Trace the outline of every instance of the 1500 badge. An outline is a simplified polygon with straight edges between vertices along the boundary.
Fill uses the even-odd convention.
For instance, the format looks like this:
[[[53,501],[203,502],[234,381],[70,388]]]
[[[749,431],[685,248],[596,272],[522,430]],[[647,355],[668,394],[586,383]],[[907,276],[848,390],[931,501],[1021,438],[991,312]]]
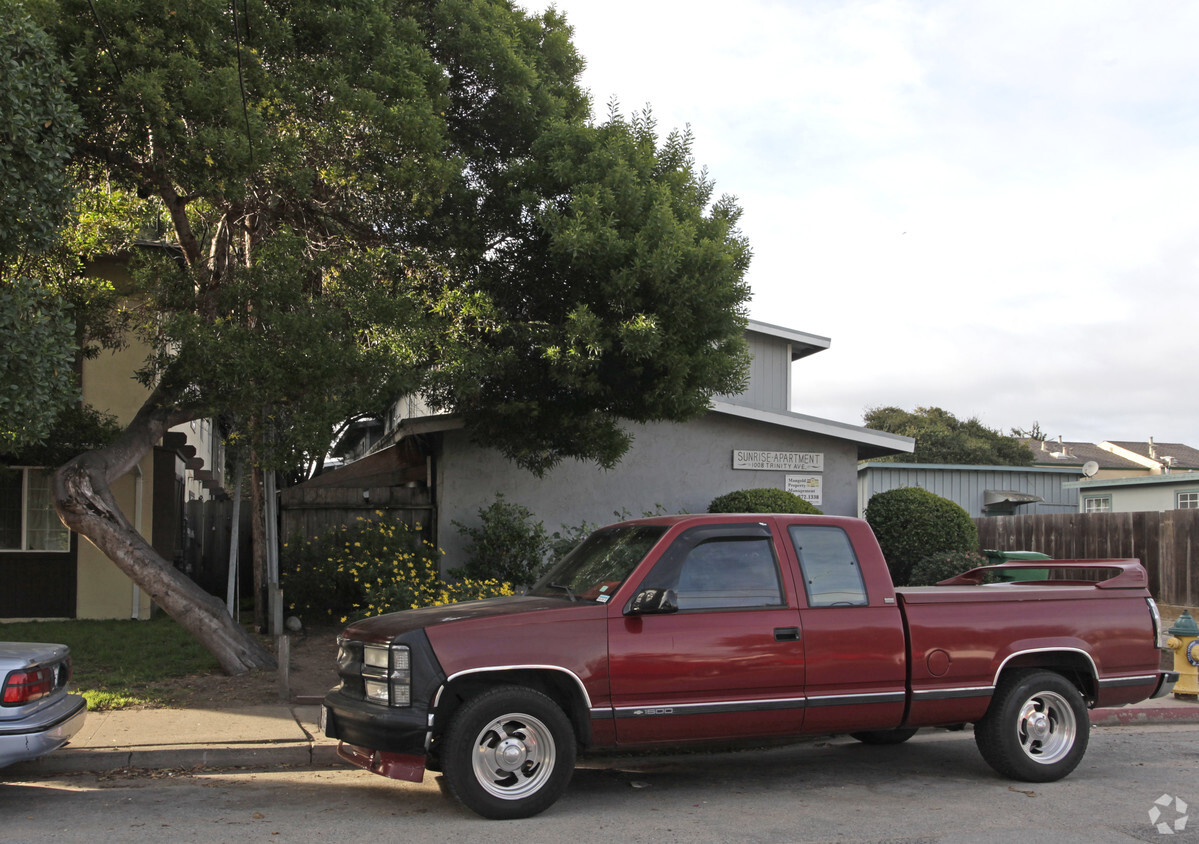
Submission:
[[[638,709],[633,711],[633,716],[657,716],[670,715],[674,713],[673,707],[656,707],[652,708]]]

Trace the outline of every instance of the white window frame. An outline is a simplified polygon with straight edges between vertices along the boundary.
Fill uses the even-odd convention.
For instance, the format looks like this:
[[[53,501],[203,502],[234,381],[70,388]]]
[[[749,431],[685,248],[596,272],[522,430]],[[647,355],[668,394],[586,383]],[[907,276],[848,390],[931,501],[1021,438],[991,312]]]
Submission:
[[[1108,495],[1087,495],[1082,497],[1082,513],[1108,513],[1112,512],[1112,498],[1110,494]],[[1093,502],[1096,506],[1092,506]]]
[[[40,472],[48,474],[51,470],[39,467],[10,467],[9,471],[21,472],[20,495],[20,530],[19,547],[0,547],[0,553],[70,553],[70,530],[51,512],[47,517],[50,523],[49,527],[39,532],[32,524],[30,492],[31,473]],[[62,547],[38,548],[29,547],[31,534],[37,532],[45,533],[47,537],[56,538]]]
[[[1177,509],[1199,509],[1199,490],[1188,490],[1176,493],[1175,505]]]

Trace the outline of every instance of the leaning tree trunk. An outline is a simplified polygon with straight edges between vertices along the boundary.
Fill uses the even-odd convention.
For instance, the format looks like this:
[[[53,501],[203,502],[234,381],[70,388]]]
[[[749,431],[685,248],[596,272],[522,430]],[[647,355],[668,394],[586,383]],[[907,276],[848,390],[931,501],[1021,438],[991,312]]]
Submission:
[[[165,611],[194,636],[215,656],[227,674],[239,674],[254,668],[276,666],[272,654],[229,616],[224,602],[208,594],[164,559],[133,527],[117,505],[109,485],[133,469],[163,436],[169,426],[183,421],[157,405],[158,394],[152,395],[117,441],[105,448],[83,453],[54,472],[54,492],[56,508],[65,525],[90,540]]]

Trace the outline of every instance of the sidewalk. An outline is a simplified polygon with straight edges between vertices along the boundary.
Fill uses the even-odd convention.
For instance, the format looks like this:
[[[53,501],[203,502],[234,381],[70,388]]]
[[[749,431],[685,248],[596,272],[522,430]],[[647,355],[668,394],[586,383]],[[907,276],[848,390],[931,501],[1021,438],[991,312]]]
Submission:
[[[318,698],[300,698],[291,702],[230,709],[156,709],[89,713],[83,728],[67,746],[38,760],[7,767],[0,776],[16,777],[79,772],[98,772],[124,768],[145,769],[186,769],[196,767],[308,767],[341,764],[335,753],[337,742],[321,735],[316,726],[320,706]],[[1199,724],[1199,702],[1176,699],[1173,695],[1124,707],[1093,710],[1092,723],[1098,726],[1165,725]]]
[[[83,727],[68,745],[39,759],[5,768],[0,776],[16,776],[105,771],[124,768],[145,769],[186,769],[196,767],[234,767],[323,766],[337,764],[336,742],[321,735],[316,725],[320,707],[317,699],[301,699],[297,702],[224,709],[156,709],[89,712]]]

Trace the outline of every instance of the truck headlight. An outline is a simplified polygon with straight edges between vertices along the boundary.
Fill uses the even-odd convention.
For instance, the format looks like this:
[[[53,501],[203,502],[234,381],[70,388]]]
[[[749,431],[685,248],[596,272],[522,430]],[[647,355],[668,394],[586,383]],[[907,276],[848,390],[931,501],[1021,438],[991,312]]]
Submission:
[[[395,707],[411,706],[411,668],[410,651],[407,645],[393,645],[389,646],[368,644],[363,647],[362,673],[365,695],[368,700]]]

